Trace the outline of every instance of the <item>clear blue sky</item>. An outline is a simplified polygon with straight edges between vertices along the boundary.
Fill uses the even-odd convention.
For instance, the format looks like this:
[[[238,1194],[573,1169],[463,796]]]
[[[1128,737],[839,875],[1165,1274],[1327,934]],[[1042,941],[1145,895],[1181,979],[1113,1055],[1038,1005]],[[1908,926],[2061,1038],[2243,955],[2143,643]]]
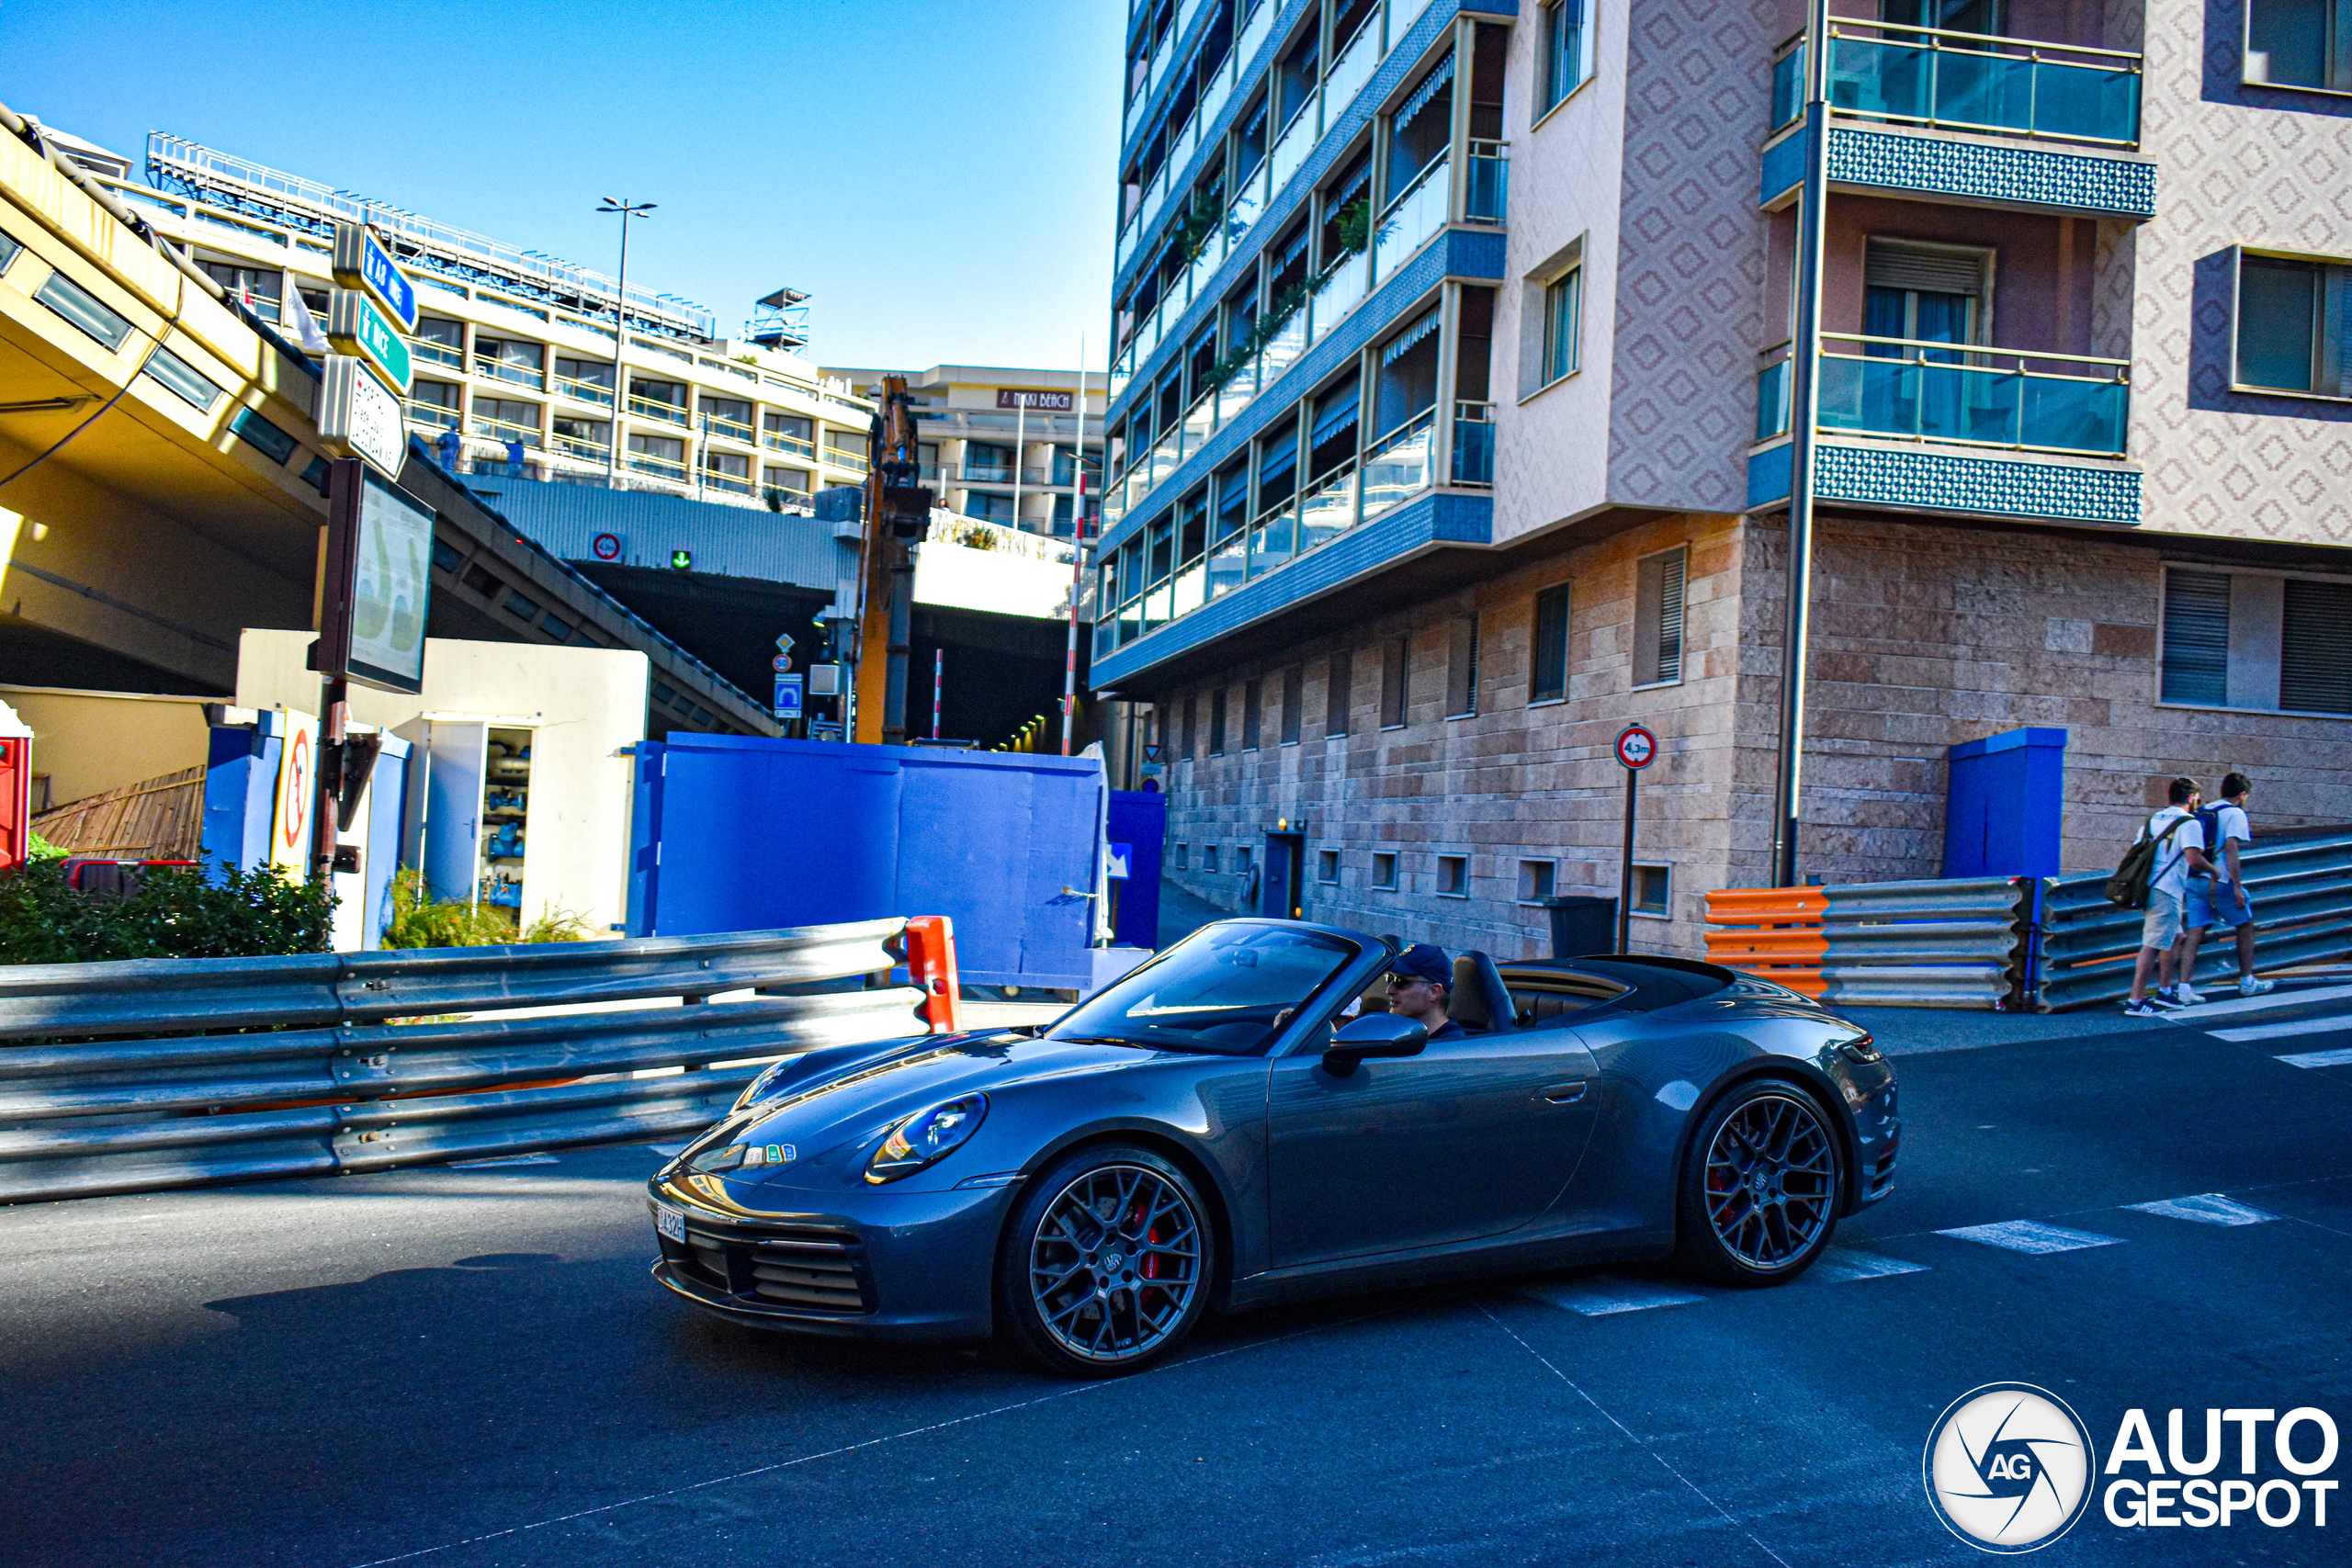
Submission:
[[[710,0],[659,6],[586,0],[364,6],[299,1],[0,0],[0,102],[141,160],[146,131],[162,130],[609,273],[616,262],[617,220],[591,214],[604,195],[660,202],[660,211],[631,228],[630,278],[710,307],[730,333],[758,296],[786,283],[813,294],[813,357],[821,363],[916,367],[944,362],[1071,367],[1085,331],[1091,368],[1101,367],[1110,270],[1122,0]]]

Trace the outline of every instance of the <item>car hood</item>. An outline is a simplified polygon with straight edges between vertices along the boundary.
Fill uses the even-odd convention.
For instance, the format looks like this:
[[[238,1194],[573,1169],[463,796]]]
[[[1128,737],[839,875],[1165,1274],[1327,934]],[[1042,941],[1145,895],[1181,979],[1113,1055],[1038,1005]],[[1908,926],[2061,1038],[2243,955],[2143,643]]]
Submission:
[[[926,1038],[848,1053],[825,1063],[780,1063],[773,1086],[763,1083],[763,1098],[736,1111],[689,1146],[665,1177],[687,1191],[699,1190],[728,1204],[762,1208],[756,1195],[773,1190],[818,1190],[868,1187],[863,1173],[875,1148],[897,1122],[932,1106],[978,1091],[990,1096],[990,1113],[967,1145],[943,1159],[943,1178],[1019,1167],[1030,1151],[1003,1149],[1002,1121],[992,1130],[1001,1100],[1042,1086],[1119,1072],[1151,1062],[1158,1054],[1132,1047],[1040,1040],[1019,1034],[995,1033]],[[762,1164],[743,1166],[739,1149],[759,1147]],[[943,1185],[925,1172],[905,1179],[918,1188]]]

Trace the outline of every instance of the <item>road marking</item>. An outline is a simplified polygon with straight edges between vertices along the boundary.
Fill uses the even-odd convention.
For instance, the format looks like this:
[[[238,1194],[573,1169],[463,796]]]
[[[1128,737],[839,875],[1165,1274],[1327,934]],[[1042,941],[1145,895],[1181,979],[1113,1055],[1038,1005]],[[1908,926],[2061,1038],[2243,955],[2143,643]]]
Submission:
[[[2352,986],[2339,986],[2301,990],[2284,989],[2253,997],[2245,997],[2199,1003],[2166,1014],[2176,1021],[2263,1011],[2352,998]]]
[[[542,1153],[526,1154],[487,1157],[451,1162],[450,1168],[481,1168],[507,1166],[550,1164],[558,1163],[558,1156]]]
[[[1856,1249],[1833,1247],[1826,1249],[1807,1272],[1807,1277],[1833,1283],[1927,1271],[1926,1266]]]
[[[1942,1230],[1935,1234],[2029,1254],[2050,1254],[2121,1243],[2120,1238],[2022,1220]]]
[[[1582,1315],[1600,1315],[1702,1302],[1705,1297],[1644,1281],[1601,1277],[1590,1280],[1528,1286],[1525,1294]]]
[[[2303,1068],[2317,1068],[2352,1065],[2352,1048],[2341,1048],[2319,1052],[2282,1055],[2276,1058],[2283,1063]]]
[[[2352,1016],[2335,1015],[2327,1017],[2295,1021],[2290,1022],[2210,1031],[2216,1038],[2233,1043],[2239,1043],[2335,1032],[2352,1031]]]
[[[2278,1220],[2278,1215],[2234,1201],[2217,1192],[2124,1206],[2132,1210],[2187,1221],[2228,1226],[2248,1225]]]

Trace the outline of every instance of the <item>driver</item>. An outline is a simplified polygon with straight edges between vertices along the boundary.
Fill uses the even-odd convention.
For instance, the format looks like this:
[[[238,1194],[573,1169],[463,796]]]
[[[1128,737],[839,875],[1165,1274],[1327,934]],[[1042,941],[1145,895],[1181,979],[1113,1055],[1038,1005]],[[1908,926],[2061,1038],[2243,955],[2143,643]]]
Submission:
[[[1423,1024],[1431,1043],[1467,1037],[1465,1029],[1450,1019],[1447,1010],[1453,976],[1453,964],[1442,947],[1416,943],[1394,959],[1387,979],[1391,1012]]]

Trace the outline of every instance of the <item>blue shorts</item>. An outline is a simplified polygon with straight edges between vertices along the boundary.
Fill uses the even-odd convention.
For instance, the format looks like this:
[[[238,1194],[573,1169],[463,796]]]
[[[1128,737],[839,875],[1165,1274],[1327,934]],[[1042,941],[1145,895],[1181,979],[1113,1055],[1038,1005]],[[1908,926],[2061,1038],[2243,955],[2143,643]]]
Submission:
[[[2242,901],[2233,903],[2227,884],[2211,877],[2190,877],[2187,884],[2186,923],[2188,928],[2199,930],[2217,927],[2231,931],[2252,921],[2253,914],[2250,895]]]

